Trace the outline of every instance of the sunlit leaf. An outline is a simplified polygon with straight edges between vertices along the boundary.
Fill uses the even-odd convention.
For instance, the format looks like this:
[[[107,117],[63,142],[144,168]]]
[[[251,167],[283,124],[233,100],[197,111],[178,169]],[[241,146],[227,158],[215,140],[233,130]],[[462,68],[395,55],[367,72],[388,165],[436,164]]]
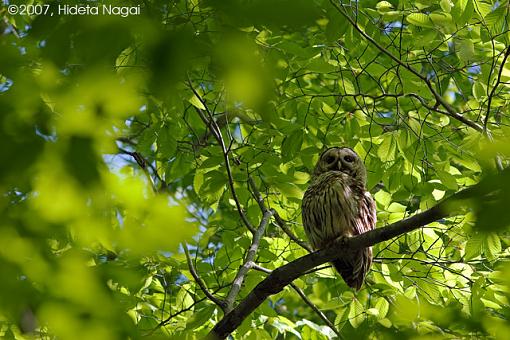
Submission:
[[[407,21],[412,24],[417,26],[424,27],[432,28],[433,24],[429,17],[425,14],[421,13],[410,13],[406,18]]]

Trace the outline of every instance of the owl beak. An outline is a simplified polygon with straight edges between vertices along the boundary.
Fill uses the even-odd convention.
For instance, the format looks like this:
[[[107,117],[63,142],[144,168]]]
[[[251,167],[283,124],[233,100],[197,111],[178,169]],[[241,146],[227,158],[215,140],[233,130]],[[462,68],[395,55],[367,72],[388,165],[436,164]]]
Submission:
[[[339,171],[343,171],[342,170],[343,165],[340,159],[338,162],[338,165],[337,166]]]

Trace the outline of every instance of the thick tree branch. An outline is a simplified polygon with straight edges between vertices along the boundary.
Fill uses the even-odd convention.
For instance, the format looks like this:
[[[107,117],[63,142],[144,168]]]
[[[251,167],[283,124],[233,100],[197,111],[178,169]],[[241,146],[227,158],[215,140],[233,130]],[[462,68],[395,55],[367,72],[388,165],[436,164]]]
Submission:
[[[339,238],[328,247],[304,256],[272,271],[270,275],[259,283],[238,306],[225,315],[221,321],[214,327],[210,334],[212,338],[225,338],[240,325],[243,320],[269,296],[279,292],[293,281],[315,267],[340,257],[347,253],[357,249],[368,247],[414,230],[439,219],[449,216],[455,203],[460,200],[469,198],[475,194],[481,194],[478,185],[456,193],[430,209],[385,227],[376,229],[366,233],[350,238]]]

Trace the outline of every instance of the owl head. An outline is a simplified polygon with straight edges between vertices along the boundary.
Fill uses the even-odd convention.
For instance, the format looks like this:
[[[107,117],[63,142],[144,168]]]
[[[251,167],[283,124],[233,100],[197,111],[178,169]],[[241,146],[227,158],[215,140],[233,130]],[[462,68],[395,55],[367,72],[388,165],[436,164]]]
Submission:
[[[340,171],[346,174],[360,182],[364,185],[366,184],[366,169],[359,155],[351,149],[347,147],[333,147],[324,151],[321,155],[314,169],[314,176],[318,176],[329,171]]]

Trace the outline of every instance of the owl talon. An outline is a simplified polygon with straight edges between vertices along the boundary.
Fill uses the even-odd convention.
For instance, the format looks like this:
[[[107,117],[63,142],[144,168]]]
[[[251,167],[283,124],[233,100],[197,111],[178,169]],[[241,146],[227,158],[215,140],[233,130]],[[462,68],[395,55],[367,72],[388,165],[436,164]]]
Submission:
[[[342,235],[340,236],[336,238],[335,238],[334,242],[337,243],[338,241],[338,243],[342,242],[340,243],[345,243],[350,237],[346,235]]]

